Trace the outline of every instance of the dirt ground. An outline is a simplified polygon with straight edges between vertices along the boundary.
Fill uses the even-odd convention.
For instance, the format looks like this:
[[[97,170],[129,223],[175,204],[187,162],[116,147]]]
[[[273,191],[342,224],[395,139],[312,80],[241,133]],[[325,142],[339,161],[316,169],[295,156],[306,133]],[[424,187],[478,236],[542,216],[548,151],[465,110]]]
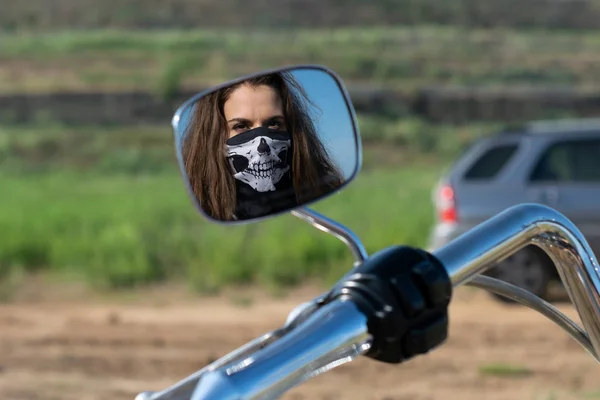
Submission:
[[[280,326],[295,305],[319,293],[313,289],[302,289],[283,298],[271,299],[259,293],[239,292],[215,298],[196,298],[182,294],[182,289],[163,289],[141,295],[103,298],[83,292],[61,290],[49,294],[37,289],[26,291],[13,303],[0,306],[0,399],[7,400],[101,400],[133,400],[137,392],[164,388],[260,334]],[[490,298],[486,293],[470,288],[462,288],[457,291],[450,313],[450,339],[436,351],[399,366],[382,364],[363,358],[325,374],[288,393],[284,399],[376,399],[380,400],[479,399],[587,399],[600,398],[599,370],[591,357],[568,335],[538,314],[523,307],[504,305]],[[576,315],[571,306],[567,304],[559,306],[572,317]]]

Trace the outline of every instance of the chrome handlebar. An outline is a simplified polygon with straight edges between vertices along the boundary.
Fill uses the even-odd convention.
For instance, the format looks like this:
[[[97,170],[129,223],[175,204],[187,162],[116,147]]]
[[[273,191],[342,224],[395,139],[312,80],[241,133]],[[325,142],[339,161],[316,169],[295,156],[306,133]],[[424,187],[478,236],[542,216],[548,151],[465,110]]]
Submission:
[[[600,353],[600,273],[595,256],[578,228],[562,214],[551,208],[536,204],[523,204],[512,207],[479,225],[442,248],[432,253],[446,268],[454,287],[466,284],[482,287],[510,297],[541,312],[568,332],[597,360]],[[137,396],[136,400],[276,399],[290,389],[313,377],[354,359],[369,350],[372,338],[368,332],[367,319],[355,305],[343,297],[321,306],[323,295],[293,311],[284,327],[258,338],[162,392],[145,392]],[[529,244],[534,244],[546,252],[555,264],[566,289],[585,327],[585,331],[549,304],[524,290],[495,279],[478,275]]]
[[[340,298],[324,306],[313,313],[300,325],[273,345],[240,362],[228,366],[220,370],[212,371],[202,378],[191,400],[221,399],[225,400],[254,399],[276,399],[291,388],[311,378],[352,360],[369,349],[371,337],[368,332],[367,319],[353,302]]]
[[[555,265],[566,290],[580,317],[594,349],[595,355],[600,354],[600,278],[597,261],[584,236],[574,224],[563,215],[554,209],[536,204],[522,204],[508,209],[462,235],[446,246],[432,253],[445,266],[455,287],[467,282],[485,270],[530,244],[536,245],[546,252]]]

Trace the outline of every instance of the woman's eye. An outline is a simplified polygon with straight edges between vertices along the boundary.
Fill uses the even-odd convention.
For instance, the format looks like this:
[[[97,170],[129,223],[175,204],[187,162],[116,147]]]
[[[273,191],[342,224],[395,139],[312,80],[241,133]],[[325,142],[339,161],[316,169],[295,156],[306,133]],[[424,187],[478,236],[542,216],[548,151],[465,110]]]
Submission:
[[[269,127],[280,128],[282,124],[278,121],[272,121],[269,123]]]
[[[235,130],[242,130],[247,129],[246,125],[242,124],[237,124],[232,128]]]

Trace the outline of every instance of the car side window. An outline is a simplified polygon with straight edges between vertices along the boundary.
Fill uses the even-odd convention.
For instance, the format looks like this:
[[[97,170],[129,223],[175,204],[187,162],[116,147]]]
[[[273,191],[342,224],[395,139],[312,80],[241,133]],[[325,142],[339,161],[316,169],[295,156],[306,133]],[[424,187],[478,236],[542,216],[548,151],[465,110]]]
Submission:
[[[576,139],[561,141],[550,146],[543,154],[539,161],[534,168],[530,177],[530,181],[535,182],[600,182],[600,139]]]
[[[505,144],[496,146],[489,149],[480,156],[465,173],[463,178],[466,180],[474,180],[491,179],[495,177],[509,161],[516,151],[519,145],[515,144]]]

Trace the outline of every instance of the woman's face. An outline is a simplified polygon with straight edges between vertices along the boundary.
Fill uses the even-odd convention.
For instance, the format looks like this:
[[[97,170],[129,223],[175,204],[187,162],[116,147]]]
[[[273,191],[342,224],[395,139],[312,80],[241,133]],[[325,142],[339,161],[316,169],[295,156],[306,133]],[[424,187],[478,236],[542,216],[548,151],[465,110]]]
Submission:
[[[251,129],[262,127],[279,130],[286,130],[286,126],[284,117],[282,100],[277,92],[269,86],[263,85],[254,87],[247,84],[243,84],[232,92],[228,99],[224,104],[224,112],[228,128],[228,137],[230,138]]]

